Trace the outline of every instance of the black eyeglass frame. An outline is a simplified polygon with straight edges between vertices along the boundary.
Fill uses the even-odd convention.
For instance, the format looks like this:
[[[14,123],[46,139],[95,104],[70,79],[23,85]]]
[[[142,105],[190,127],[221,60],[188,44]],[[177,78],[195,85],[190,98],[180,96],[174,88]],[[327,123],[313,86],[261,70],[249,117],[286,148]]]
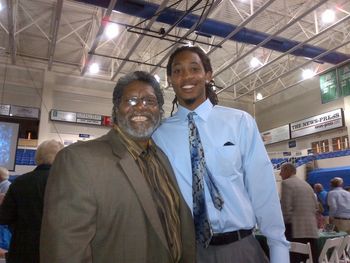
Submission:
[[[123,101],[128,104],[128,105],[132,107],[136,106],[141,102],[144,107],[153,107],[158,106],[158,101],[156,97],[154,96],[147,96],[139,98],[140,97],[132,96],[134,97],[125,98]]]

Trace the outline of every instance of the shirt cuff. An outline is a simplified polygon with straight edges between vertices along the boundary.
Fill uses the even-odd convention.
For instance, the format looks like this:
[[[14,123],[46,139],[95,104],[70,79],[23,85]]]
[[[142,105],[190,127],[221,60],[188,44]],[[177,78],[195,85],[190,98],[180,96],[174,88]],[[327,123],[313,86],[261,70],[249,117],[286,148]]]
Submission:
[[[290,263],[289,252],[289,243],[288,241],[288,246],[274,245],[269,247],[270,257],[270,263],[282,263],[280,262],[286,263]]]

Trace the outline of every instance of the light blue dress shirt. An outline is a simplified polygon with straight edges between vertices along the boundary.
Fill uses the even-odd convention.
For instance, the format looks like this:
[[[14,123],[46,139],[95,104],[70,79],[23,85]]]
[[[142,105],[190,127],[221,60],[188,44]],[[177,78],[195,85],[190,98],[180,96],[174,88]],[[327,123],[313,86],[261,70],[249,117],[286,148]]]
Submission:
[[[346,218],[350,218],[350,192],[349,192],[345,190],[341,187],[337,187],[332,190],[328,192],[328,194],[329,216],[334,217]]]
[[[205,184],[205,194],[208,212],[214,233],[220,233],[253,228],[257,224],[262,234],[266,236],[270,250],[270,263],[289,263],[289,244],[284,235],[285,230],[273,169],[254,119],[248,113],[238,110],[220,106],[213,106],[208,99],[194,110],[196,114],[194,119],[200,135],[204,150],[207,165],[224,200],[223,210],[219,211],[215,208],[210,196],[208,189]],[[175,172],[179,186],[186,202],[192,211],[192,176],[189,146],[189,136],[187,114],[191,111],[179,105],[178,111],[174,116],[165,120],[153,135],[154,141],[167,155]]]

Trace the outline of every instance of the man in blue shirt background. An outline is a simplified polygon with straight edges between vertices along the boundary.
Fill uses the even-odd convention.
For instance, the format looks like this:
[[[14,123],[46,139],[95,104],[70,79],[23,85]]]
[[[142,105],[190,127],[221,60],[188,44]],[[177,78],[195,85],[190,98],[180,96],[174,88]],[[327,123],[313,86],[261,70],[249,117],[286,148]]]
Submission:
[[[343,179],[340,177],[335,177],[330,181],[332,189],[328,194],[328,199],[330,223],[335,224],[337,231],[344,231],[350,234],[350,192],[343,189]]]
[[[318,200],[322,206],[322,210],[323,224],[329,224],[329,207],[327,201],[328,193],[324,188],[322,184],[318,183],[317,182],[314,186],[314,190],[316,194]]]

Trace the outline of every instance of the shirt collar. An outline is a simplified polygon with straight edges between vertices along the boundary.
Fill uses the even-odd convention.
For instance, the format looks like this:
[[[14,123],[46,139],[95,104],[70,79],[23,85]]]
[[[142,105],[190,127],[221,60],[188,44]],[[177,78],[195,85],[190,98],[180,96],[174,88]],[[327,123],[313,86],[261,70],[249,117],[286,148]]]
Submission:
[[[144,155],[144,156],[148,154],[149,151],[156,152],[156,148],[152,140],[148,140],[148,144],[147,149],[143,149],[138,143],[133,140],[116,125],[114,125],[114,128],[117,133],[119,133],[120,136],[122,140],[122,142],[128,150],[131,155],[132,155],[134,159],[136,159],[140,156]]]
[[[208,98],[203,103],[198,106],[195,110],[193,110],[201,119],[205,121],[208,119],[210,112],[213,107],[213,105]],[[178,107],[178,111],[176,112],[176,116],[182,120],[187,121],[187,117],[188,113],[193,112],[186,108],[180,105]]]

